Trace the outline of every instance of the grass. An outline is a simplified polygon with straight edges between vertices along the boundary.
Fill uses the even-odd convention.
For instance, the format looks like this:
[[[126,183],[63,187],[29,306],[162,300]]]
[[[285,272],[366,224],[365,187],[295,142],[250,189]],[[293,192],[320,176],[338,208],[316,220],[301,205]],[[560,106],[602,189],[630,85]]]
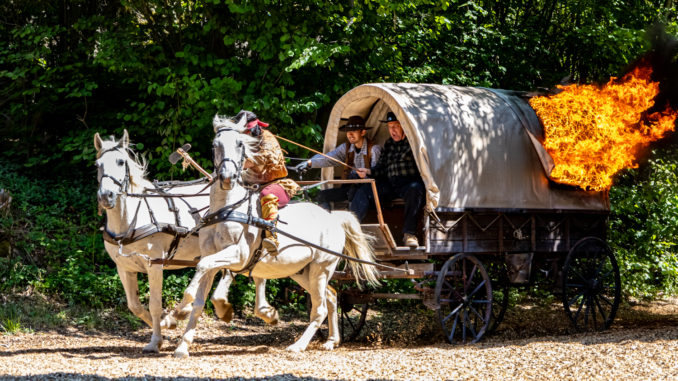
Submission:
[[[0,302],[0,331],[4,334],[29,333],[35,331],[44,331],[59,330],[72,327],[87,330],[96,330],[109,331],[121,329],[130,330],[135,330],[144,326],[143,322],[130,313],[125,306],[113,308],[95,309],[78,306],[70,306],[64,303],[48,299],[42,295],[34,294],[30,296],[14,296],[4,297]]]

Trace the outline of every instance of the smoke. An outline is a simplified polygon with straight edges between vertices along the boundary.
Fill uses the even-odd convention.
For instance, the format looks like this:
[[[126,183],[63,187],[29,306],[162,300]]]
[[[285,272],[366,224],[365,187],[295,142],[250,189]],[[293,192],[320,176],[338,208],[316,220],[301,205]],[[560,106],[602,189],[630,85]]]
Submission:
[[[659,82],[659,94],[654,98],[655,102],[654,106],[646,111],[645,115],[664,111],[668,107],[674,110],[678,110],[678,39],[674,36],[668,34],[662,24],[655,24],[646,31],[646,38],[650,44],[650,49],[644,54],[633,62],[625,72],[627,73],[637,66],[650,66],[652,69],[652,81]],[[653,147],[665,147],[668,145],[673,145],[678,146],[678,134],[674,133],[669,133],[664,139],[654,143]]]
[[[655,111],[662,111],[668,104],[673,110],[678,110],[678,39],[674,36],[668,35],[662,25],[656,24],[647,31],[647,37],[651,44],[651,48],[645,55],[646,62],[651,65],[653,71],[652,80],[659,82],[659,86],[660,91],[655,100]]]

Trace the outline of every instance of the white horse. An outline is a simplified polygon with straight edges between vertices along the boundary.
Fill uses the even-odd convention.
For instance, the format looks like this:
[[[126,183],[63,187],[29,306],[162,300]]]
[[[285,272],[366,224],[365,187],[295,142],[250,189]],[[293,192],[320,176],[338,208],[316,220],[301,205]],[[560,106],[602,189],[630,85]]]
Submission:
[[[190,301],[183,300],[161,321],[163,269],[176,269],[190,266],[201,254],[197,235],[189,235],[179,240],[173,259],[175,264],[152,264],[151,260],[167,259],[175,236],[157,231],[157,226],[178,225],[190,230],[196,226],[195,212],[209,206],[209,196],[205,185],[176,186],[166,191],[171,194],[196,194],[202,191],[199,197],[185,197],[172,199],[177,213],[171,211],[166,199],[153,197],[129,197],[128,194],[141,194],[144,190],[156,188],[145,177],[145,163],[140,163],[136,155],[129,147],[129,137],[126,129],[121,140],[102,140],[98,133],[94,135],[94,145],[97,151],[98,187],[97,197],[99,206],[105,210],[107,220],[104,234],[109,237],[105,244],[105,248],[116,265],[118,273],[124,288],[129,309],[153,329],[151,341],[143,348],[143,352],[158,352],[163,340],[161,328],[176,328],[176,319],[185,319],[191,309]],[[217,316],[226,321],[230,321],[233,309],[227,300],[227,294],[232,278],[230,273],[225,273],[212,297]],[[148,274],[150,295],[148,311],[139,301],[137,277],[139,272]],[[177,264],[185,260],[187,264]],[[257,295],[261,293],[258,286]],[[142,237],[144,233],[150,235]]]
[[[249,270],[247,265],[260,245],[262,231],[258,227],[234,221],[221,221],[201,228],[199,234],[202,257],[196,268],[196,273],[184,294],[184,300],[194,300],[193,309],[184,334],[175,352],[175,357],[186,357],[195,334],[195,327],[205,300],[204,290],[208,289],[216,272],[223,268],[251,272],[252,276],[269,279],[291,277],[310,293],[312,304],[309,325],[301,337],[287,349],[293,351],[304,351],[319,327],[328,315],[329,335],[322,348],[331,350],[340,343],[337,312],[337,295],[328,285],[340,258],[325,251],[307,246],[279,233],[279,253],[275,255],[263,255]],[[236,124],[227,119],[215,117],[214,124],[216,135],[213,145],[218,179],[210,189],[210,214],[230,210],[259,217],[257,194],[249,192],[242,184],[241,176],[244,159],[256,157],[258,143],[257,139],[245,134],[245,117]],[[279,226],[286,232],[324,248],[366,261],[374,261],[374,253],[355,216],[351,212],[337,211],[329,213],[313,203],[290,203],[279,211]],[[349,261],[356,278],[376,285],[378,273],[373,266]]]

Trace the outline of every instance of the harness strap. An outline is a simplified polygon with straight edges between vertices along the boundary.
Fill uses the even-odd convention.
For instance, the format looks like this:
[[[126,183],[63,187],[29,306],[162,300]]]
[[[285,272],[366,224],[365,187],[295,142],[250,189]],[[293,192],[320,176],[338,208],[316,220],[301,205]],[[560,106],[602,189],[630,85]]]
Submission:
[[[172,265],[190,267],[195,267],[198,263],[200,261],[193,260],[195,261],[183,260],[168,259],[158,258],[154,258],[156,259],[152,259],[149,261],[152,265],[159,264],[165,266],[169,265],[172,266]]]
[[[178,236],[184,238],[190,235],[197,235],[197,232],[165,223],[161,223],[157,225],[149,224],[132,230],[127,233],[121,235],[117,235],[111,232],[104,225],[103,237],[105,241],[116,245],[120,244],[127,245],[136,242],[154,234],[160,233]]]
[[[394,267],[353,257],[333,251],[290,234],[277,228],[276,224],[255,216],[249,215],[230,209],[226,210],[222,209],[203,218],[203,227],[225,221],[235,222],[248,225],[254,226],[261,229],[265,229],[285,236],[303,244],[350,261],[367,264],[396,271],[410,272],[409,270]]]

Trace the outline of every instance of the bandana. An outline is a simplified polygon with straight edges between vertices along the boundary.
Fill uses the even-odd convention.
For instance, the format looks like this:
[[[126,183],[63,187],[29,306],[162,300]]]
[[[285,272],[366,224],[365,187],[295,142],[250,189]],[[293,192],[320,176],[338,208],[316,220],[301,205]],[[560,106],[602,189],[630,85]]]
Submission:
[[[260,119],[256,119],[247,123],[247,129],[250,130],[254,129],[256,127],[261,127],[266,128],[270,125],[267,123],[265,123],[259,120]]]

